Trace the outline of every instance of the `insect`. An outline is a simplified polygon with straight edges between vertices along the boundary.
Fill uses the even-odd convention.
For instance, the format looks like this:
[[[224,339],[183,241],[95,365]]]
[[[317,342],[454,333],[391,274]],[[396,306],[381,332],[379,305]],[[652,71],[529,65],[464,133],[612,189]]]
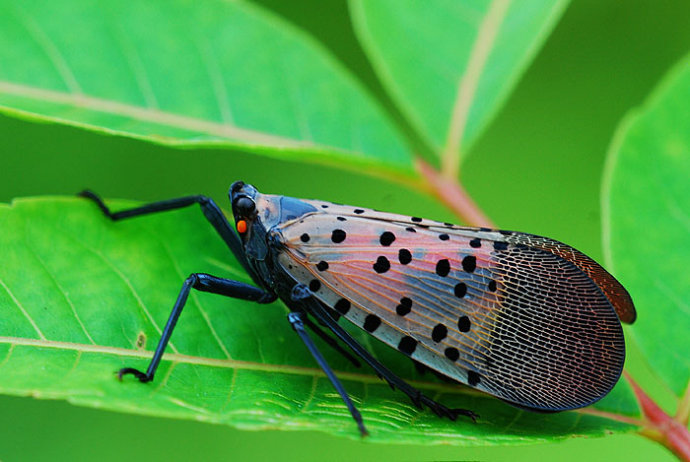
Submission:
[[[342,317],[436,373],[499,398],[518,407],[535,411],[552,412],[584,407],[604,397],[618,381],[625,361],[625,346],[621,321],[632,324],[637,316],[631,298],[618,281],[593,260],[563,243],[531,234],[465,227],[326,202],[259,193],[254,187],[237,180],[228,190],[235,222],[235,230],[212,199],[199,195],[163,201],[112,213],[99,197],[88,190],[80,194],[94,201],[113,221],[200,204],[204,215],[254,281],[253,285],[195,272],[185,280],[146,373],[130,367],[119,370],[119,377],[130,374],[143,382],[152,381],[191,288],[263,304],[280,299],[289,307],[288,321],[336,389],[364,436],[367,432],[362,417],[309,334],[308,329],[358,365],[357,357],[374,369],[377,374],[411,398],[414,404],[454,420],[460,415],[477,418],[469,409],[450,409],[418,391],[378,361],[338,323]]]

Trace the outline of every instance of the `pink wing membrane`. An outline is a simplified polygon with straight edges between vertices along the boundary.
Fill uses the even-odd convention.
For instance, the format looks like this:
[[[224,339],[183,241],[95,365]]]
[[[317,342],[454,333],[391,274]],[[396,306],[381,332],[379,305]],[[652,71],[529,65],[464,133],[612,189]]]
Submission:
[[[522,406],[552,410],[579,407],[595,400],[610,389],[618,378],[624,355],[620,326],[611,306],[593,281],[576,266],[557,254],[511,242],[511,237],[521,234],[458,227],[448,224],[317,201],[306,201],[322,211],[279,225],[286,250],[279,256],[281,264],[298,281],[308,285],[321,301],[387,344],[442,374]],[[591,358],[590,363],[577,365],[577,353]],[[581,313],[568,303],[570,298],[586,308]],[[593,336],[591,341],[580,340],[583,333]],[[601,345],[612,344],[608,353]],[[588,330],[587,323],[598,327]]]

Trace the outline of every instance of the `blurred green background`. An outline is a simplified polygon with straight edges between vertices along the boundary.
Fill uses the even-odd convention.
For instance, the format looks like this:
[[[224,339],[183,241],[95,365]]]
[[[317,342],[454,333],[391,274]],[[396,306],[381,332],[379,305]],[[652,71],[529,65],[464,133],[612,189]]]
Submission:
[[[666,71],[690,49],[690,3],[683,1],[646,1],[610,2],[575,0],[571,5],[503,108],[464,163],[462,175],[466,187],[492,219],[502,228],[523,230],[563,240],[601,261],[599,192],[604,157],[617,123],[630,109],[639,105]],[[108,197],[150,200],[204,192],[223,202],[228,185],[235,179],[272,186],[269,192],[353,203],[444,220],[453,216],[424,194],[408,195],[400,185],[390,185],[388,197],[368,197],[367,190],[380,187],[381,180],[334,168],[283,161],[225,149],[175,149],[135,140],[2,116],[0,120],[0,201],[23,196],[73,193],[89,186]],[[310,432],[245,432],[220,426],[112,413],[73,406],[60,402],[1,396],[0,401],[0,459],[5,460],[121,460],[127,458],[237,460],[275,458],[309,460],[406,460],[527,459],[542,458],[612,460],[671,458],[665,449],[634,435],[620,435],[594,440],[572,440],[540,446],[471,448],[385,446],[345,440]],[[298,1],[263,0],[258,2],[310,32],[350,68],[386,105],[384,96],[353,34],[345,1]],[[629,369],[670,410],[674,400],[656,383],[631,344]],[[276,179],[273,170],[285,173]]]

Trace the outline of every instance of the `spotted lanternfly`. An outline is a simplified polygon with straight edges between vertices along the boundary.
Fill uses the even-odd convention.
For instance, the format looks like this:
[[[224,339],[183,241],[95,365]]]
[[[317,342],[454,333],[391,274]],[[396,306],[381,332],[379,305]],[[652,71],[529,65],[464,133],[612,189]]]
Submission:
[[[361,416],[307,332],[308,328],[353,362],[359,364],[338,340],[388,382],[408,395],[419,408],[426,406],[439,415],[455,419],[459,414],[475,418],[473,411],[448,408],[419,392],[380,363],[337,322],[341,316],[434,372],[528,410],[549,412],[568,410],[589,405],[606,395],[619,379],[626,355],[621,321],[631,324],[637,316],[630,296],[617,280],[590,258],[563,243],[531,234],[467,227],[319,201],[261,194],[252,186],[239,181],[230,186],[229,196],[235,220],[235,233],[216,203],[204,196],[189,196],[113,213],[90,191],[81,195],[95,201],[106,215],[116,220],[200,204],[204,214],[251,277],[256,286],[200,273],[191,274],[185,281],[146,373],[130,368],[120,370],[119,377],[130,373],[144,383],[152,380],[191,288],[266,304],[280,298],[290,309],[288,320],[343,399],[363,435],[367,434]],[[335,337],[328,335],[313,320],[326,327]]]

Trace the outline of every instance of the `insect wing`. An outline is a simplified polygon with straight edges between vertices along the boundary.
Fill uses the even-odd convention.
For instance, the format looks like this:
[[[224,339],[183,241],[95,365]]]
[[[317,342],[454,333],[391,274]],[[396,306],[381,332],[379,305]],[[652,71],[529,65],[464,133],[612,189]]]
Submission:
[[[282,266],[298,281],[307,285],[319,300],[382,341],[442,374],[520,406],[540,410],[563,410],[581,407],[600,399],[616,384],[621,372],[625,355],[623,332],[612,303],[591,275],[598,265],[580,253],[563,244],[536,236],[460,227],[416,218],[371,211],[317,201],[306,201],[321,211],[278,225],[287,250],[279,256]],[[595,265],[589,273],[564,253],[569,249]]]

